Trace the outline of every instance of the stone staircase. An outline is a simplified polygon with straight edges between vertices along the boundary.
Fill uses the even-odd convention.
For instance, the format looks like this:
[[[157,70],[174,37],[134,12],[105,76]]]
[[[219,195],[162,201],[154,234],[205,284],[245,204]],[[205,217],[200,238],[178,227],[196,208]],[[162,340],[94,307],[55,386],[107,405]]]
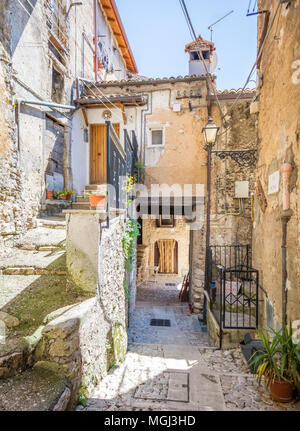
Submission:
[[[6,256],[0,258],[0,410],[62,410],[75,406],[77,399],[71,399],[76,390],[70,385],[68,376],[57,362],[67,362],[66,358],[70,355],[70,351],[55,350],[55,361],[50,353],[50,343],[45,341],[47,330],[45,329],[51,320],[55,318],[55,311],[79,304],[90,297],[81,291],[67,279],[65,248],[66,232],[65,228],[66,222],[62,216],[37,219],[37,228],[29,230],[13,249],[7,251]],[[69,325],[69,331],[75,331],[77,322],[74,318],[73,323]],[[78,349],[78,341],[75,340],[71,353]]]
[[[76,202],[72,202],[72,209],[77,210],[90,210],[91,208],[88,195],[89,193],[94,192],[98,194],[105,195],[106,195],[107,191],[107,185],[105,184],[97,185],[91,184],[93,185],[87,185],[85,186],[85,190],[81,192],[82,194],[77,196],[76,198]]]
[[[139,244],[137,248],[137,284],[140,284],[144,279],[146,272],[147,268],[148,254],[148,246],[140,244]]]

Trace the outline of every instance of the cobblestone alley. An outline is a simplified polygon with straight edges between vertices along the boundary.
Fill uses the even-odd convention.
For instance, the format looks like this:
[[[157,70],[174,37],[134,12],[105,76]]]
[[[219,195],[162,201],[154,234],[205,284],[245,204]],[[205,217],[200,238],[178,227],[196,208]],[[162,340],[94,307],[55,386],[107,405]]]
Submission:
[[[220,351],[210,345],[207,334],[195,315],[191,315],[187,304],[181,304],[178,299],[179,279],[166,279],[165,283],[152,281],[145,283],[139,287],[136,307],[130,323],[129,334],[129,349],[125,361],[120,367],[113,369],[110,373],[95,389],[89,399],[86,407],[80,406],[76,410],[85,411],[168,411],[208,411],[231,410],[257,411],[300,410],[300,401],[283,405],[273,402],[263,386],[259,387],[255,377],[250,374],[239,349]],[[151,326],[152,319],[169,321],[170,326]]]

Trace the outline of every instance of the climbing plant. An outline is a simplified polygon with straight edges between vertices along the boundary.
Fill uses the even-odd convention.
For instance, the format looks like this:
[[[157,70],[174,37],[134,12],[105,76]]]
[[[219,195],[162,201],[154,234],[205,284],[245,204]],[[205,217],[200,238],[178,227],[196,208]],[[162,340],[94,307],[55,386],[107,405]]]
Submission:
[[[139,230],[141,226],[134,218],[129,216],[126,222],[125,227],[123,232],[122,241],[123,254],[125,258],[125,267],[127,271],[131,272],[133,268],[132,266],[135,253],[136,249],[136,239],[141,234]],[[127,174],[126,179],[124,185],[124,189],[128,195],[133,191],[136,183],[136,179],[131,175]],[[127,279],[124,282],[124,288],[127,301],[130,296],[129,289],[127,283]],[[132,199],[128,199],[126,205],[127,209],[132,201]]]
[[[123,234],[122,241],[123,253],[126,261],[125,266],[128,271],[132,272],[132,266],[134,255],[136,248],[136,239],[140,234],[139,230],[141,226],[133,217],[129,217],[126,223],[125,228]]]

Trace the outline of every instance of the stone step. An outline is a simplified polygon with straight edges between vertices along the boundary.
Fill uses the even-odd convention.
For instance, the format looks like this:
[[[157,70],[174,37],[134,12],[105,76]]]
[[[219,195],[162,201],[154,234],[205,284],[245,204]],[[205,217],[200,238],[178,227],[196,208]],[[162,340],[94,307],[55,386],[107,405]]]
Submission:
[[[106,194],[107,188],[107,184],[103,184],[97,185],[95,184],[85,185],[85,191],[90,191],[88,192],[95,191],[99,192],[105,194]]]
[[[65,251],[61,250],[51,251],[53,252],[45,251],[27,250],[13,249],[10,255],[0,259],[0,269],[2,270],[2,274],[7,275],[39,275],[46,274],[65,275],[66,271],[66,258]]]
[[[53,217],[45,218],[41,218],[37,219],[37,226],[40,227],[44,227],[50,229],[65,229],[66,225],[65,216],[65,214],[61,214],[63,215]]]
[[[53,229],[48,227],[42,226],[43,227],[38,227],[34,229],[30,229],[17,243],[17,247],[26,250],[35,250],[41,247],[54,247],[63,248],[65,244],[66,232],[65,228],[61,229]]]
[[[66,270],[51,270],[32,267],[20,267],[14,266],[16,267],[6,268],[2,271],[3,276],[4,275],[66,275]]]
[[[42,361],[36,363],[32,368],[27,370],[20,375],[3,380],[0,380],[0,411],[53,411],[66,410],[71,397],[71,391],[67,386],[67,382],[63,373],[60,365],[53,363]]]
[[[85,202],[74,202],[72,205],[72,209],[75,210],[90,210],[91,208],[89,202],[89,201]]]
[[[89,202],[89,197],[82,196],[78,195],[76,198],[76,202],[81,202],[79,203],[84,202],[90,203]]]

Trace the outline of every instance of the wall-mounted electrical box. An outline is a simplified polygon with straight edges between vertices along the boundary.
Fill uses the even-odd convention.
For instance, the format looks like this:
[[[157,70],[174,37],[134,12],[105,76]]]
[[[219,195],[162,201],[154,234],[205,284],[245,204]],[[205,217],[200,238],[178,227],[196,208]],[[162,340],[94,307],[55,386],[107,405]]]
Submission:
[[[249,181],[236,181],[235,184],[235,198],[249,198]]]
[[[180,112],[181,110],[181,104],[179,103],[175,104],[173,106],[173,112]]]

